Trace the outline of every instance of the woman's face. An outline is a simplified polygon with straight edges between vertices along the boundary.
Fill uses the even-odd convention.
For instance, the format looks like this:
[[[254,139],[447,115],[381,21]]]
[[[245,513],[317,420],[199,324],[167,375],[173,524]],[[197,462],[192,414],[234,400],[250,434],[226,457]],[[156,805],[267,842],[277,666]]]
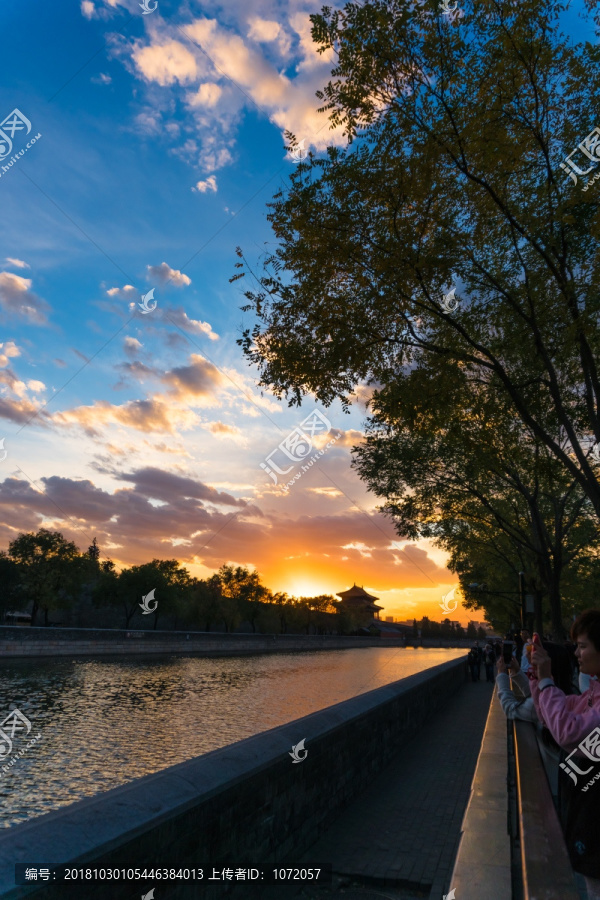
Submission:
[[[589,639],[586,634],[581,634],[577,639],[577,644],[575,654],[579,661],[580,669],[581,673],[592,676],[596,675],[600,675],[600,653]]]

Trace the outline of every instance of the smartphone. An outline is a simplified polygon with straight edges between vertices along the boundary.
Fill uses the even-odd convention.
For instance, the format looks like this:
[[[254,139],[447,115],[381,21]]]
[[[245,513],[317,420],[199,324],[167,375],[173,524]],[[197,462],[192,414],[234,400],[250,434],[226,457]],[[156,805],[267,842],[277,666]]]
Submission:
[[[509,641],[503,641],[503,658],[506,665],[509,665],[513,657],[513,642]]]

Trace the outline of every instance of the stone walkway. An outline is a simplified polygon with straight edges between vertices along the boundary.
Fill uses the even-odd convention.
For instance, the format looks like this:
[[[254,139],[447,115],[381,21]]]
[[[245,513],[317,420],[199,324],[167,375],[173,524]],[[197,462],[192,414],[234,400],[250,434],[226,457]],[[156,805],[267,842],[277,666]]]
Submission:
[[[392,900],[441,900],[447,891],[460,837],[460,827],[468,799],[494,686],[481,681],[477,684],[466,683],[439,714],[432,718],[373,781],[369,789],[349,804],[342,814],[301,857],[287,860],[286,867],[314,866],[324,861],[333,865],[333,888],[311,888],[307,885],[297,889],[262,886],[260,896],[266,900],[286,900],[291,897],[318,899],[342,895],[348,900],[375,900],[388,897]]]

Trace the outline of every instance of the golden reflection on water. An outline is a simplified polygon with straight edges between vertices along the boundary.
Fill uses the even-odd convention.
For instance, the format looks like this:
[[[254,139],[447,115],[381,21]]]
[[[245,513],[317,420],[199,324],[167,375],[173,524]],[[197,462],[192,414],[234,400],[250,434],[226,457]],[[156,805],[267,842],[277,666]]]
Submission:
[[[465,654],[465,649],[374,648],[233,657],[207,658],[176,656],[163,657],[42,659],[3,660],[0,669],[1,719],[7,714],[9,706],[18,708],[34,723],[30,737],[41,731],[42,738],[5,773],[0,766],[0,799],[3,810],[2,823],[5,827],[261,732]],[[16,737],[13,752],[18,752],[27,741]]]

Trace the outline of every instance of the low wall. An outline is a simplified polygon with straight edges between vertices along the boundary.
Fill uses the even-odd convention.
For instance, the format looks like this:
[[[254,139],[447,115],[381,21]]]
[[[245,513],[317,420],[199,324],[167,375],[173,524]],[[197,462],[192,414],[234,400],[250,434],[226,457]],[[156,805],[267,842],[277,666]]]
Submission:
[[[138,630],[54,628],[21,626],[0,626],[0,657],[59,656],[63,655],[144,654],[181,652],[212,656],[241,655],[259,653],[382,646],[381,638],[368,636],[352,637],[332,635],[255,634],[203,632],[183,632]],[[404,646],[403,640],[385,640],[385,646]]]
[[[37,885],[14,887],[14,863],[67,863],[75,867],[108,868],[199,867],[212,874],[212,868],[269,867],[283,862],[292,852],[297,859],[339,815],[346,803],[366,788],[380,770],[467,679],[466,661],[462,657],[196,758],[0,832],[0,899],[13,900],[33,894],[40,900],[65,898],[65,885]],[[191,900],[201,895],[209,900],[225,896],[252,896],[249,884],[203,881],[203,885],[173,881],[161,884],[161,895],[173,900]],[[156,881],[100,883],[86,880],[83,889],[87,900],[128,900],[158,885]],[[292,762],[290,750],[303,739],[307,755],[300,764]]]
[[[461,828],[461,838],[449,887],[455,890],[458,898],[475,897],[479,900],[508,900],[512,898],[510,839],[507,826],[509,813],[507,784],[508,766],[507,721],[496,692],[494,689],[470,795]]]

